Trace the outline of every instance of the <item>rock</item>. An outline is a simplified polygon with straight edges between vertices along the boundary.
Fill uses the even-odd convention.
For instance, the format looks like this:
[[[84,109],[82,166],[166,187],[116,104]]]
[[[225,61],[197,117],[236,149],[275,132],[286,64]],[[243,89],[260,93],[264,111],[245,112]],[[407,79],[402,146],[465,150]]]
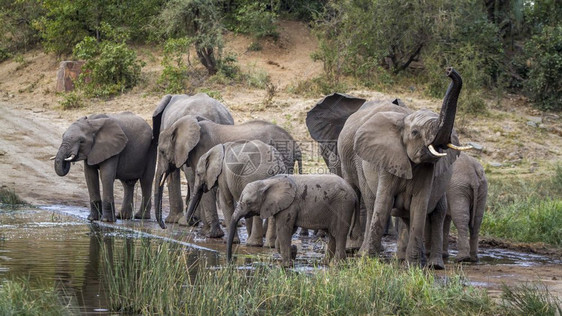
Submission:
[[[61,92],[66,92],[74,90],[74,81],[77,80],[82,70],[82,67],[85,62],[83,61],[61,61],[57,74],[56,91]]]
[[[482,151],[483,150],[483,146],[480,144],[474,142],[470,142],[467,144],[473,147],[473,149],[474,149],[478,151]]]
[[[537,123],[533,121],[527,121],[527,125],[533,127],[537,127]]]
[[[503,165],[502,163],[496,162],[490,162],[489,165],[493,167],[502,167]]]

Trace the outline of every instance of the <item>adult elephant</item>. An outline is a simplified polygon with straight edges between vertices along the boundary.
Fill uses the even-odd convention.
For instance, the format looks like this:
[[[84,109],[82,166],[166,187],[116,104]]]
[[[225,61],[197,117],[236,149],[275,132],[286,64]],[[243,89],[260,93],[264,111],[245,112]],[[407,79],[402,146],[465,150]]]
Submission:
[[[166,227],[162,220],[162,191],[164,181],[171,173],[185,165],[195,170],[200,158],[213,147],[221,143],[252,140],[259,140],[274,147],[279,151],[288,172],[293,172],[295,162],[298,162],[299,172],[302,173],[302,155],[298,145],[287,131],[272,123],[257,120],[238,125],[223,125],[198,117],[187,116],[180,119],[161,133],[158,148],[158,159],[156,177],[156,217],[162,229]],[[216,188],[208,192],[203,194],[199,206],[203,221],[208,230],[205,235],[212,238],[218,238],[225,235],[220,227],[216,207]]]
[[[367,211],[366,227],[360,253],[370,255],[379,254],[382,250],[381,240],[392,209],[396,207],[409,211],[410,216],[404,220],[410,232],[406,252],[406,259],[412,263],[417,262],[424,265],[426,261],[423,242],[426,217],[433,228],[431,240],[432,250],[429,264],[436,268],[444,268],[441,251],[442,247],[442,227],[445,214],[444,201],[444,194],[452,173],[452,165],[458,155],[458,149],[465,149],[454,144],[459,142],[453,129],[458,97],[462,87],[462,77],[452,68],[447,68],[447,74],[452,80],[444,99],[440,114],[427,110],[414,111],[400,104],[399,99],[392,102],[378,101],[365,102],[358,110],[344,102],[333,105],[329,102],[319,103],[314,110],[318,113],[323,113],[322,119],[332,121],[336,124],[308,124],[312,134],[321,135],[337,135],[337,155],[341,164],[342,175],[360,194]],[[340,133],[330,133],[330,129],[341,127]],[[430,200],[436,203],[435,207],[429,207]],[[334,113],[337,117],[330,117],[330,113]],[[316,120],[312,116],[311,123]]]
[[[115,179],[121,180],[124,188],[124,195],[122,208],[117,218],[124,219],[132,219],[133,195],[135,183],[140,180],[142,192],[142,202],[134,218],[143,218],[151,210],[151,188],[154,175],[156,156],[156,146],[153,140],[152,131],[149,125],[140,117],[129,112],[125,112],[117,114],[98,114],[84,117],[71,124],[62,137],[62,142],[54,159],[55,172],[61,177],[69,173],[71,162],[84,161],[84,171],[90,199],[90,209],[89,220],[97,220],[101,217],[101,221],[115,222],[116,218],[115,213],[113,184]],[[104,196],[100,196],[100,177]]]
[[[217,123],[228,125],[233,125],[234,121],[229,111],[223,104],[204,93],[200,93],[192,96],[186,95],[167,95],[163,97],[153,114],[153,126],[154,138],[158,144],[162,132],[170,127],[181,118],[187,116],[200,116]],[[181,196],[180,171],[179,167],[170,174],[168,182],[168,189],[170,209],[166,222],[171,223],[177,223],[182,216],[183,208],[183,202]],[[194,179],[193,173],[188,171],[186,166],[184,171],[188,184],[188,193],[186,199],[189,199],[189,186],[193,186]],[[159,170],[156,174],[161,174],[163,170]],[[158,183],[154,186],[156,192]],[[157,158],[160,160],[160,153]]]

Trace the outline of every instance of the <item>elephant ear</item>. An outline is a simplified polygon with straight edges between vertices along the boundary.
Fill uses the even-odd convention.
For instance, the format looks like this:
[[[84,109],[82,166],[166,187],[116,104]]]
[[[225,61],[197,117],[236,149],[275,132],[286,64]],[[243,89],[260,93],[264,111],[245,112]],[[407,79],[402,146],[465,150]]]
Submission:
[[[159,137],[162,118],[163,113],[173,96],[169,94],[163,97],[153,113],[153,118],[152,116],[153,124],[153,137],[156,141],[157,142]]]
[[[402,132],[405,114],[398,112],[379,112],[365,122],[356,132],[354,143],[354,151],[360,158],[398,177],[408,179],[412,179],[412,167],[405,148],[402,141]]]
[[[123,130],[117,122],[116,120],[109,118],[101,118],[97,119],[88,119],[88,123],[92,127],[94,135],[94,141],[91,149],[87,156],[87,163],[90,165],[96,165],[107,159],[120,153],[125,147],[128,141],[128,139]]]
[[[260,211],[260,217],[264,219],[268,218],[289,207],[294,201],[296,194],[296,183],[286,175],[272,177],[267,180],[265,185],[260,189],[263,191],[259,193],[264,197]]]
[[[222,173],[225,151],[224,144],[220,144],[213,147],[200,158],[198,164],[204,164],[206,172],[205,177],[205,181],[209,190],[211,188],[217,183],[219,175]]]
[[[176,168],[179,168],[186,163],[189,156],[189,154],[198,143],[200,139],[200,126],[196,118],[189,116],[184,116],[173,124],[170,128],[172,129],[171,138],[172,136],[172,144],[174,147],[174,161]]]
[[[434,172],[434,177],[438,176],[451,169],[453,165],[461,152],[453,149],[448,148],[442,151],[448,155],[442,157],[435,163]],[[459,141],[458,136],[455,130],[453,130],[451,136],[451,142],[458,145]]]

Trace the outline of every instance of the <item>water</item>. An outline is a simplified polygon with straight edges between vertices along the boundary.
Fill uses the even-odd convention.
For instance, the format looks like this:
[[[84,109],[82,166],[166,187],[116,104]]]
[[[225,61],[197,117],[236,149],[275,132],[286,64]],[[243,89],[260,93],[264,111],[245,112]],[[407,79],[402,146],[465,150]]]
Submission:
[[[122,252],[128,249],[144,247],[155,247],[159,244],[165,242],[176,245],[188,254],[188,265],[203,264],[210,269],[220,269],[225,263],[225,244],[223,240],[212,240],[204,238],[197,234],[196,229],[170,225],[168,229],[162,231],[155,221],[119,221],[113,224],[99,223],[90,223],[86,220],[88,209],[64,206],[45,206],[40,209],[0,210],[0,280],[19,276],[27,277],[31,280],[42,280],[56,284],[67,297],[76,298],[74,304],[79,307],[82,313],[104,313],[109,310],[102,276],[104,253]],[[512,265],[524,267],[546,264],[561,264],[561,260],[554,260],[545,256],[495,248],[480,248],[480,265]],[[317,237],[309,237],[301,238],[295,235],[292,242],[300,249],[293,271],[310,274],[327,267],[321,265],[325,243]],[[260,265],[273,265],[280,256],[271,249],[251,247],[238,245],[234,247],[236,264],[241,269],[251,270]],[[390,251],[396,247],[392,241],[385,240],[385,248]],[[240,239],[246,240],[245,230],[241,228]],[[451,254],[453,259],[456,254],[452,249]]]

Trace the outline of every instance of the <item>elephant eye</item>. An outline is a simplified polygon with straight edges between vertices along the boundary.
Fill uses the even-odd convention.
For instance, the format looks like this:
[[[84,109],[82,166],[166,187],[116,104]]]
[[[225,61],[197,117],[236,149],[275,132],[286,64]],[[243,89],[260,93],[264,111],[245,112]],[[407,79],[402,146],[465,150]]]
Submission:
[[[417,130],[412,130],[411,135],[414,137],[418,137],[419,135],[419,131]]]

